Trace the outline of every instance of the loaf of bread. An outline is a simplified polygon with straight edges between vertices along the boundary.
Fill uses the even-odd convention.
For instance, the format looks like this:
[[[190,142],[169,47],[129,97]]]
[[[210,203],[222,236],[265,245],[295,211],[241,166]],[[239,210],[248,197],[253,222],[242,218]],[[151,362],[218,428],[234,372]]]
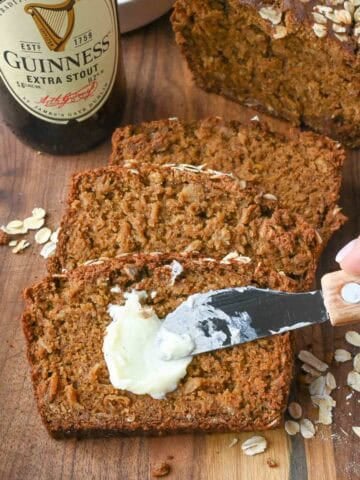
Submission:
[[[176,39],[187,60],[197,85],[211,92],[221,94],[246,105],[285,119],[296,125],[304,125],[338,140],[351,147],[360,147],[360,6],[357,0],[313,0],[271,1],[263,2],[256,0],[177,0],[172,18]]]
[[[231,176],[212,170],[205,170],[179,165],[172,167],[157,167],[133,163],[128,167],[115,166],[86,171],[74,176],[69,195],[67,209],[63,217],[55,257],[51,259],[49,268],[52,273],[72,269],[86,262],[102,258],[112,258],[125,253],[174,252],[196,252],[219,259],[229,256],[240,255],[240,260],[263,264],[301,282],[304,289],[309,288],[313,281],[317,262],[322,246],[321,240],[314,229],[299,216],[277,208],[276,199],[259,194],[251,188],[241,189],[241,183]]]
[[[111,319],[107,311],[108,304],[124,304],[124,293],[134,289],[157,293],[148,297],[146,302],[154,308],[159,318],[163,318],[191,294],[215,289],[252,284],[256,286],[293,291],[300,288],[296,281],[252,263],[240,265],[232,261],[224,265],[210,259],[188,256],[166,256],[155,255],[134,255],[99,262],[95,265],[80,267],[65,274],[51,275],[25,291],[26,308],[23,317],[23,326],[26,338],[34,391],[41,416],[50,433],[55,437],[107,435],[122,433],[148,433],[157,434],[169,432],[262,430],[278,426],[287,403],[293,367],[293,352],[289,334],[279,335],[216,352],[195,356],[188,367],[187,373],[175,391],[167,394],[164,400],[156,400],[148,395],[137,395],[112,387],[102,350],[105,330]],[[184,268],[174,283],[172,278],[170,264],[175,258]]]
[[[195,165],[204,165],[209,168],[232,173],[243,183],[256,187],[262,192],[276,197],[280,206],[300,215],[319,232],[325,244],[333,232],[341,226],[345,218],[337,205],[341,181],[342,166],[345,158],[345,152],[337,143],[327,138],[308,132],[301,133],[294,129],[288,137],[272,131],[262,122],[254,121],[245,126],[236,121],[227,122],[218,117],[186,123],[176,119],[156,121],[117,129],[113,135],[111,163],[122,165],[128,158],[153,164],[184,163]]]

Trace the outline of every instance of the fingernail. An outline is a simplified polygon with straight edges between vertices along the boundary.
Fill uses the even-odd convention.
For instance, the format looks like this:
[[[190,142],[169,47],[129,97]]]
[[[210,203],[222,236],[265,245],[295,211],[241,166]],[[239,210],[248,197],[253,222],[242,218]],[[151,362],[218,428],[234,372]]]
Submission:
[[[341,263],[348,254],[353,248],[357,240],[358,239],[354,239],[344,246],[337,254],[335,258],[336,262]]]

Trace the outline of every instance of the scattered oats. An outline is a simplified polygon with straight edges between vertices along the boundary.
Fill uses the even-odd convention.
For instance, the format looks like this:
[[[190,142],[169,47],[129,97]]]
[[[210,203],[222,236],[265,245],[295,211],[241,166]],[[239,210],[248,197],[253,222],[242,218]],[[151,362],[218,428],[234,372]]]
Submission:
[[[239,180],[239,183],[240,189],[244,190],[245,188],[246,190],[247,184],[246,180]]]
[[[325,17],[332,22],[336,22],[336,18],[335,17],[333,9],[332,11],[328,12],[324,12]]]
[[[284,427],[287,434],[292,436],[297,434],[300,430],[300,426],[298,422],[291,420],[287,420],[285,423]]]
[[[352,429],[355,434],[359,437],[360,437],[360,426],[353,426]]]
[[[337,349],[336,351],[335,349],[335,353],[334,357],[337,362],[345,362],[351,360],[351,353],[344,349]]]
[[[325,393],[326,380],[324,376],[321,376],[317,378],[309,385],[309,389],[310,395],[324,395]]]
[[[281,22],[282,16],[282,12],[274,9],[275,8],[269,7],[262,7],[259,11],[260,16],[265,20],[269,20],[273,25],[277,25]]]
[[[309,365],[305,363],[301,367],[301,369],[308,373],[310,373],[312,376],[317,377],[321,376],[321,374],[320,372]]]
[[[300,421],[300,432],[303,437],[303,438],[308,439],[313,438],[315,434],[315,428],[313,424],[310,420],[305,418]]]
[[[343,9],[341,10],[335,10],[334,13],[334,19],[336,23],[342,23],[346,25],[351,25],[352,23],[352,17],[349,11]]]
[[[356,371],[350,371],[347,377],[347,385],[354,390],[358,392],[360,392],[360,373]]]
[[[328,13],[333,12],[333,8],[328,6],[321,5],[317,5],[313,8],[316,10],[320,12],[325,13],[323,12]]]
[[[342,5],[344,1],[345,0],[327,0],[327,3],[333,6]]]
[[[82,265],[99,265],[104,263],[104,260],[100,259],[95,259],[97,260],[90,260],[83,263]]]
[[[12,249],[12,252],[16,254],[20,252],[30,246],[30,242],[27,242],[29,241],[22,239],[24,240],[20,240],[18,244]]]
[[[31,230],[37,230],[41,228],[44,224],[45,223],[45,219],[44,218],[28,217],[24,220],[24,227]]]
[[[315,23],[312,27],[312,28],[314,32],[317,37],[322,38],[326,36],[327,34],[327,29],[325,25],[320,25],[322,24]]]
[[[58,236],[60,232],[60,228],[59,228],[51,234],[50,240],[55,243],[58,241]]]
[[[330,425],[332,422],[332,408],[336,406],[336,402],[331,396],[327,395],[320,396],[316,395],[310,397],[314,405],[317,405],[319,408],[319,417],[317,423],[320,423],[324,425]]]
[[[309,365],[322,372],[324,372],[328,369],[328,365],[324,362],[323,362],[315,356],[310,352],[306,350],[301,350],[298,355],[298,358],[305,363],[309,364]]]
[[[11,247],[15,247],[17,244],[17,240],[13,240],[11,241],[10,241],[8,245]]]
[[[302,408],[300,404],[296,402],[291,402],[288,407],[288,412],[291,417],[296,420],[300,419],[302,416]]]
[[[251,121],[256,122],[254,121],[259,122],[260,120],[260,119],[258,115],[255,115],[255,116],[251,118]]]
[[[227,264],[232,260],[236,261],[240,263],[246,264],[251,262],[251,258],[246,256],[240,255],[237,251],[233,251],[228,254],[222,259],[220,263]]]
[[[263,193],[263,198],[267,199],[268,200],[276,201],[278,200],[276,196],[270,193],[265,193],[264,195]]]
[[[354,346],[360,347],[360,335],[358,332],[354,331],[349,331],[345,333],[345,338],[348,343]]]
[[[120,289],[119,285],[116,285],[110,289],[110,292],[113,293],[121,293],[121,287]]]
[[[331,391],[335,389],[337,385],[336,386],[336,381],[334,375],[330,372],[328,372],[325,377],[325,383],[326,385],[330,390]]]
[[[338,34],[336,33],[334,34],[337,39],[342,42],[348,41],[349,39],[349,37],[347,35],[343,34]]]
[[[98,259],[90,259],[82,263],[82,265],[87,266],[92,265],[98,261]]]
[[[355,10],[355,6],[353,2],[351,1],[345,1],[344,4],[344,9],[348,11],[351,15],[353,15]]]
[[[347,432],[341,427],[340,428],[340,429],[343,433],[344,435],[349,436]]]
[[[243,451],[245,454],[250,456],[255,455],[261,453],[265,451],[267,447],[267,442],[265,438],[261,436],[254,436],[242,443],[241,447]]]
[[[281,39],[286,37],[288,32],[286,27],[281,25],[279,25],[275,27],[275,31],[273,35],[273,38],[276,39]]]
[[[204,166],[203,165],[197,166],[189,164],[182,164],[168,163],[170,164],[165,164],[162,166],[166,167],[181,171],[187,171],[196,173],[200,173],[204,168]]]
[[[37,231],[34,238],[35,238],[36,243],[40,244],[44,244],[45,243],[49,240],[51,235],[51,231],[49,228],[45,227]]]
[[[314,18],[314,19],[318,24],[322,24],[326,25],[327,24],[327,20],[321,13],[313,12],[312,14]]]
[[[210,174],[211,174],[210,180],[211,179],[215,179],[219,177],[225,176],[235,179],[235,178],[232,173],[227,173],[207,168],[209,169],[204,170],[203,173]]]
[[[126,159],[124,162],[124,167],[129,168],[132,166],[137,165],[138,165],[138,163],[136,159]]]
[[[339,25],[335,23],[333,23],[332,26],[333,31],[337,33],[346,33],[346,27]]]
[[[26,234],[28,230],[23,226],[22,228],[10,228],[10,229],[5,226],[1,226],[1,230],[7,234],[12,235],[19,235]]]
[[[354,393],[355,392],[352,392],[346,396],[345,399],[348,400],[352,398]],[[349,404],[348,401],[347,404]]]
[[[54,254],[56,249],[56,243],[51,241],[48,241],[43,247],[40,252],[40,254],[43,258],[47,259],[48,258]]]
[[[178,117],[169,117],[168,120],[171,121],[177,121],[178,119]]]
[[[360,373],[360,353],[358,353],[354,358],[353,362],[354,370],[359,373]]]
[[[157,292],[155,291],[151,291],[150,295],[151,299],[153,299],[157,296]]]
[[[40,219],[45,218],[46,214],[46,211],[42,208],[37,207],[32,210],[32,216],[35,218]]]
[[[238,442],[240,440],[237,438],[233,438],[229,445],[227,446],[230,448],[234,447]]]
[[[11,221],[7,224],[6,229],[11,230],[16,230],[24,228],[22,227],[24,226],[22,221],[20,220],[14,220],[12,221]]]

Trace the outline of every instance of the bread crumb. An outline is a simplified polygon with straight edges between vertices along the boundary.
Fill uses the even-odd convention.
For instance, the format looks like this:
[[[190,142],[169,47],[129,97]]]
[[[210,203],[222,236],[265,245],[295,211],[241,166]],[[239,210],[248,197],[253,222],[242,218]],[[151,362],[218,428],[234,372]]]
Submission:
[[[278,467],[278,463],[274,460],[270,458],[268,459],[267,460],[267,465],[271,468],[276,468]]]
[[[0,246],[8,245],[8,244],[10,240],[10,236],[5,232],[1,230],[0,231]]]
[[[165,462],[161,462],[160,464],[154,466],[152,470],[152,476],[157,478],[166,476],[170,473],[171,469],[171,468],[169,464]]]
[[[235,437],[235,439],[234,437],[228,446],[230,448],[234,447],[237,443],[238,443],[239,439]]]

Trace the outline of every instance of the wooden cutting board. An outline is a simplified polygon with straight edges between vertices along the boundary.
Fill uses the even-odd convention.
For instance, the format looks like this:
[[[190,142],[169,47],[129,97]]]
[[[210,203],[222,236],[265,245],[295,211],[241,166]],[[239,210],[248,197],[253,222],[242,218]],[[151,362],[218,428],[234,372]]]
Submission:
[[[359,410],[360,395],[356,394],[345,400],[350,391],[345,385],[349,364],[331,368],[340,387],[333,395],[337,402],[333,426],[320,428],[315,439],[305,441],[299,436],[290,439],[282,429],[264,433],[270,446],[265,453],[254,457],[245,457],[239,445],[253,434],[186,435],[157,438],[128,438],[57,441],[50,439],[40,421],[33,398],[20,323],[22,307],[21,292],[24,287],[45,273],[45,262],[39,255],[40,247],[35,245],[31,237],[32,245],[23,254],[13,255],[8,247],[0,247],[0,300],[1,304],[0,379],[0,480],[112,479],[117,480],[149,479],[154,465],[167,459],[173,469],[168,478],[182,480],[264,480],[331,480],[360,479],[359,451],[360,439],[351,432],[351,425],[360,425]],[[126,36],[123,42],[128,84],[128,96],[124,124],[176,116],[185,119],[194,119],[209,115],[222,115],[228,118],[246,118],[255,114],[235,104],[213,95],[208,95],[195,87],[188,70],[175,45],[167,16],[149,27]],[[72,172],[106,164],[110,149],[110,142],[89,153],[74,157],[58,158],[39,154],[21,144],[0,122],[0,223],[28,216],[34,206],[43,206],[48,212],[48,225],[54,229],[58,226],[69,177]],[[322,258],[319,274],[336,269],[333,258],[338,248],[360,232],[360,152],[349,152],[344,174],[342,205],[350,220],[343,229],[334,236]],[[344,341],[344,330],[324,326],[305,329],[297,333],[297,347],[311,348],[319,357],[327,360],[335,348],[350,348]],[[307,416],[316,417],[305,389],[295,384],[293,394],[304,406]],[[240,441],[231,449],[228,444],[236,437]],[[285,127],[278,121],[279,129]]]

